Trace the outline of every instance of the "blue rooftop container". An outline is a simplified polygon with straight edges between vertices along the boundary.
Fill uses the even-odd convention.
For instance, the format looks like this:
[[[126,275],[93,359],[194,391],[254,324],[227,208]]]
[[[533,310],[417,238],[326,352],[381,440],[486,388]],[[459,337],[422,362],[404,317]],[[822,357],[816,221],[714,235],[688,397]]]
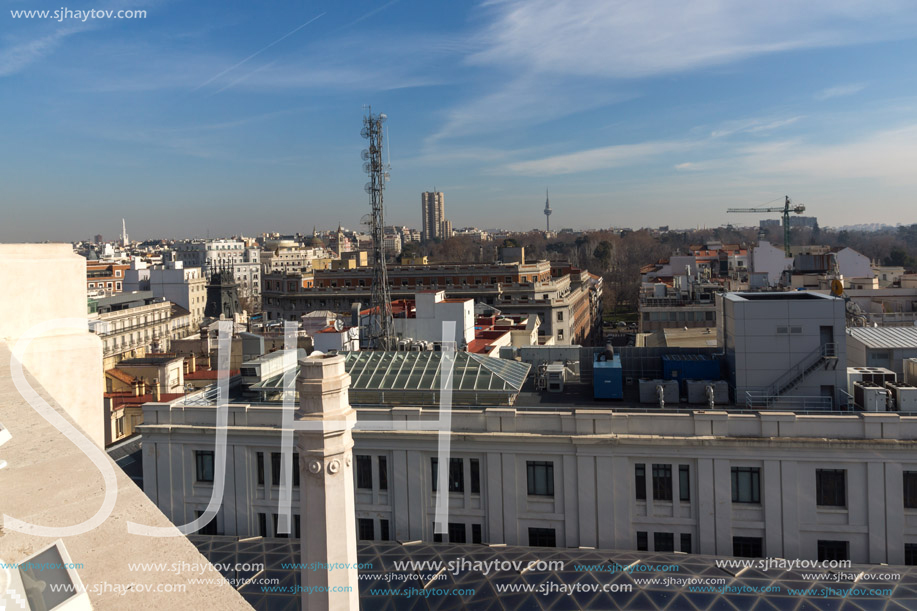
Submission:
[[[623,372],[619,355],[613,355],[610,359],[603,353],[599,353],[595,355],[593,375],[594,387],[594,399],[623,399]]]
[[[721,380],[720,360],[709,356],[697,354],[662,355],[663,377],[668,380],[676,380],[680,383],[685,380]]]

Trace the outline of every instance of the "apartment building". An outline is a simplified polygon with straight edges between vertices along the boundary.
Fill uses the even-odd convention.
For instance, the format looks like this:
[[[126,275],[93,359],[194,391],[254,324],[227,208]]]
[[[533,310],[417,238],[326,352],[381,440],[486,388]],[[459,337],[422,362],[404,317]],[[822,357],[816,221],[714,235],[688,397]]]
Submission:
[[[92,301],[91,305],[95,310],[95,316],[90,316],[90,330],[102,339],[103,347],[103,369],[112,369],[123,359],[144,357],[156,343],[159,350],[167,350],[172,335],[184,331],[174,326],[187,327],[188,321],[175,323],[172,319],[173,304],[161,298],[155,297],[151,291],[138,291]]]
[[[451,412],[451,451],[444,481],[439,479],[438,431],[416,429],[416,421],[437,421],[439,410],[403,405],[392,407],[357,407],[358,424],[353,434],[357,532],[363,540],[412,540],[630,550],[812,559],[848,559],[858,563],[914,564],[917,554],[917,418],[894,413],[810,414],[767,412],[692,411],[657,413],[560,408],[556,411],[487,407],[460,408]],[[175,524],[193,520],[207,506],[214,484],[215,410],[201,409],[200,400],[186,406],[181,400],[144,405],[143,443],[145,491]],[[284,536],[277,531],[280,473],[281,406],[230,402],[225,491],[212,532],[238,536]],[[448,493],[448,535],[433,534],[436,492]],[[300,533],[298,494],[293,491],[294,537]],[[298,469],[293,469],[293,488],[298,487]]]
[[[156,298],[163,298],[189,311],[193,331],[203,321],[207,294],[206,289],[207,281],[200,268],[186,267],[182,261],[168,261],[160,266],[149,266],[140,261],[135,261],[125,273],[125,291],[151,291]]]
[[[434,239],[442,239],[446,237],[444,233],[444,224],[445,219],[444,206],[444,194],[441,192],[422,192],[422,237],[423,241],[428,241]]]
[[[231,268],[242,295],[249,297],[259,297],[260,293],[262,268],[260,249],[248,247],[244,241],[235,239],[210,239],[206,240],[189,240],[178,242],[174,245],[173,254],[175,259],[184,263],[185,267],[200,267],[205,278],[216,269],[223,267]]]
[[[86,261],[86,282],[87,292],[91,295],[100,296],[113,295],[124,291],[124,276],[130,265],[126,263],[107,261]]]
[[[543,340],[557,343],[590,345],[600,335],[602,278],[564,263],[539,261],[521,263],[415,265],[389,266],[388,275],[392,299],[410,299],[421,290],[445,290],[446,297],[452,299],[469,299],[492,306],[509,316],[538,316],[541,322],[539,334]],[[298,320],[303,314],[318,310],[329,310],[348,316],[354,303],[368,305],[371,295],[372,269],[367,268],[315,270],[311,277],[273,274],[265,276],[263,286],[263,309],[269,320]]]

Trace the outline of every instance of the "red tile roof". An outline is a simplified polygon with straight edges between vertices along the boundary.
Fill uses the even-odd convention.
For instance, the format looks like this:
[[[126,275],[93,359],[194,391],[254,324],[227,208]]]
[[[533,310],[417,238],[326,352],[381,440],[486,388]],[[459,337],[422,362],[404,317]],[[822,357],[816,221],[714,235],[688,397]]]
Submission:
[[[116,368],[106,370],[105,374],[122,382],[129,385],[133,383],[136,379],[136,378],[121,370]]]

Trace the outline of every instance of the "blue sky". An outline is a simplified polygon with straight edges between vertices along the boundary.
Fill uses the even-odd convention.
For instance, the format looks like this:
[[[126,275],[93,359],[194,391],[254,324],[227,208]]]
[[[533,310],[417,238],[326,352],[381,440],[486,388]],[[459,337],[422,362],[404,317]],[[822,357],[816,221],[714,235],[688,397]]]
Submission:
[[[133,238],[310,231],[312,227],[356,226],[368,209],[360,158],[363,104],[387,114],[393,176],[386,192],[388,222],[420,226],[420,192],[436,188],[445,192],[446,214],[456,226],[542,228],[545,188],[551,187],[552,226],[584,228],[619,226],[716,226],[730,221],[754,224],[758,217],[724,215],[729,206],[757,206],[788,194],[826,225],[917,222],[913,197],[917,190],[917,5],[898,0],[789,2],[578,0],[415,1],[189,2],[104,0],[76,6],[39,0],[4,0],[0,19],[0,241],[83,239],[98,233],[114,239],[123,215]],[[146,19],[13,19],[11,10],[60,9],[147,10]]]

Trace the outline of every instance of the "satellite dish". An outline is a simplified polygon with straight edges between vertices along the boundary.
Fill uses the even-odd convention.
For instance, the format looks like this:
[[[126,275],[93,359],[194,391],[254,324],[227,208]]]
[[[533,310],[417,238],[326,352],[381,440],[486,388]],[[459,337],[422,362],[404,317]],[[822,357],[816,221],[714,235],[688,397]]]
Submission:
[[[843,296],[844,291],[843,282],[836,278],[831,281],[831,295],[837,297]]]
[[[339,332],[343,330],[344,326],[343,322],[339,319],[335,319],[333,326],[334,326],[335,331]]]

